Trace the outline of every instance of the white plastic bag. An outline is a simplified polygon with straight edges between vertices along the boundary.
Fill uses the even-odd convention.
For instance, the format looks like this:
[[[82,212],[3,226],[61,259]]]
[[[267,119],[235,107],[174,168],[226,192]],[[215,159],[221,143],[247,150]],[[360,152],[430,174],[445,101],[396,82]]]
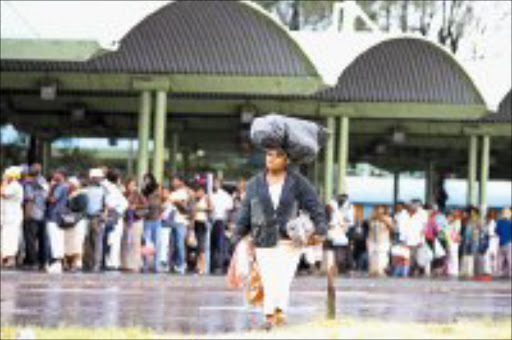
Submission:
[[[410,257],[410,249],[402,245],[397,244],[397,245],[392,246],[391,251],[392,256],[401,258],[406,259],[408,260]]]
[[[228,287],[243,287],[248,281],[250,277],[251,269],[252,262],[254,258],[254,251],[253,247],[252,242],[248,237],[241,239],[237,245],[232,256],[228,271],[226,278]]]
[[[446,252],[437,238],[436,237],[434,244],[434,258],[437,259],[442,258],[446,256]]]
[[[429,246],[426,244],[422,244],[418,250],[417,255],[417,262],[419,266],[423,267],[427,267],[427,266],[433,259],[433,253]]]
[[[296,247],[302,247],[306,245],[309,238],[313,235],[314,231],[314,226],[308,214],[300,210],[298,217],[292,219],[287,223],[286,228],[287,233],[290,238],[293,242]]]

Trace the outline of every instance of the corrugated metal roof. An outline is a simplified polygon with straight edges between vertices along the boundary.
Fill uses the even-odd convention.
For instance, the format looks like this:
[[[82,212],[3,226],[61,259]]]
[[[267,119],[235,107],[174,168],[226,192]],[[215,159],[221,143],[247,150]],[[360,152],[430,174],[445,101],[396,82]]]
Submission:
[[[319,92],[317,96],[322,99],[330,101],[395,102],[416,102],[462,104],[484,104],[482,97],[472,81],[464,70],[452,56],[434,44],[421,39],[407,38],[399,38],[382,42],[369,49],[354,60],[351,65],[346,68],[340,77],[336,86]]]
[[[487,115],[481,119],[481,121],[488,122],[502,123],[503,122],[512,122],[512,114],[511,101],[512,101],[511,97],[512,89],[503,99],[500,104],[497,112]]]
[[[163,7],[143,20],[122,39],[119,50],[93,59],[86,62],[48,62],[9,60],[1,60],[1,71],[54,71],[94,73],[99,72],[164,73],[183,73],[263,76],[317,76],[314,66],[291,36],[268,17],[246,3],[235,1],[176,1]]]

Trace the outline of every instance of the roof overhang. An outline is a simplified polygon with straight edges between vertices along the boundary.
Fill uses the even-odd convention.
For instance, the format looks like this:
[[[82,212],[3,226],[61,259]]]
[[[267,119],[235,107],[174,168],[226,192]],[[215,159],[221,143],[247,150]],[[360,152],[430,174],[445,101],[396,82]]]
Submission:
[[[101,45],[98,41],[92,40],[66,40],[44,39],[0,39],[0,59],[54,61],[85,61],[104,54],[115,51],[115,47],[106,47]]]

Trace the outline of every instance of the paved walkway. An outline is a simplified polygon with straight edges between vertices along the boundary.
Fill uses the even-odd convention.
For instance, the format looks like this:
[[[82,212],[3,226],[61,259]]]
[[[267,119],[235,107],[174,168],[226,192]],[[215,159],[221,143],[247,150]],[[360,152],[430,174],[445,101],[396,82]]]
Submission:
[[[109,326],[128,327],[148,327],[158,332],[212,333],[242,330],[260,326],[261,318],[259,310],[246,308],[241,291],[226,288],[224,277],[216,276],[178,276],[166,274],[125,274],[119,273],[50,275],[41,273],[13,272],[1,272],[1,324],[18,325],[26,324],[52,327],[61,326],[105,327]],[[511,318],[511,281],[480,282],[419,279],[399,279],[337,278],[337,315],[358,318],[375,318],[389,320],[405,320],[427,322],[448,322],[460,318]],[[293,282],[289,322],[293,324],[326,316],[326,277],[300,276]]]

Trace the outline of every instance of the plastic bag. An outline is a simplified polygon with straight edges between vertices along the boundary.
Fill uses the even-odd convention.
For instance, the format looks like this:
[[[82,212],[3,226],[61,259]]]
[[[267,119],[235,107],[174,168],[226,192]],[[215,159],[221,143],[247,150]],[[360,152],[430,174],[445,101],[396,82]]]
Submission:
[[[246,286],[245,295],[247,303],[253,307],[262,306],[263,302],[264,295],[262,279],[261,278],[261,274],[258,263],[254,261],[251,266],[250,274],[248,283]]]
[[[427,244],[423,244],[418,250],[417,255],[417,261],[418,265],[422,267],[426,267],[433,259],[433,253],[429,246]]]
[[[437,259],[442,258],[446,256],[446,252],[444,248],[441,244],[439,240],[436,238],[434,242],[434,258]]]
[[[391,247],[391,253],[393,257],[403,258],[404,259],[408,260],[410,257],[410,252],[409,248],[399,244],[398,244]]]
[[[293,242],[294,245],[298,247],[302,247],[306,245],[308,241],[314,232],[314,226],[308,214],[302,211],[300,211],[298,216],[290,220],[286,225],[286,230],[288,235]]]
[[[238,244],[235,249],[231,259],[226,278],[228,287],[234,288],[238,287],[242,287],[248,282],[251,271],[251,263],[253,260],[253,251],[251,241],[247,238],[243,238]]]
[[[313,161],[316,157],[320,149],[325,143],[328,137],[328,130],[320,125],[310,121],[274,114],[270,114],[266,116],[257,118],[252,122],[250,134],[252,143],[263,149],[268,148],[282,148],[294,163],[307,163]]]

